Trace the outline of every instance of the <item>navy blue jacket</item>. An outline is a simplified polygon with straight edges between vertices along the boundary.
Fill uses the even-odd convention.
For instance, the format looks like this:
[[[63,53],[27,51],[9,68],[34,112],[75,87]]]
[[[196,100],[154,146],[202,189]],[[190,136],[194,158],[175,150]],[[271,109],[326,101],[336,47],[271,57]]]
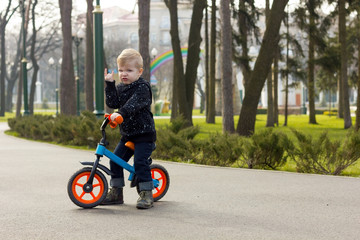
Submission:
[[[127,85],[121,83],[115,86],[115,82],[106,82],[106,86],[105,90],[106,96],[106,102],[107,106],[114,109],[118,109],[118,113],[120,113],[124,120],[120,127],[120,131],[124,141],[128,141],[129,140],[135,142],[155,142],[156,138],[156,134],[153,116],[151,112],[152,94],[150,84],[142,78],[140,78],[136,81]]]

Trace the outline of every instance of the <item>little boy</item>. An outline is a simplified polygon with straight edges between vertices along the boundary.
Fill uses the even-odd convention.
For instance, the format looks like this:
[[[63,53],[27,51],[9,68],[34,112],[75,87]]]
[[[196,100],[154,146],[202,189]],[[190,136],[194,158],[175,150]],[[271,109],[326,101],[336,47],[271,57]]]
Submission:
[[[120,115],[124,118],[123,122],[120,126],[120,130],[122,137],[119,143],[113,153],[126,161],[134,154],[134,166],[140,190],[140,195],[136,207],[139,209],[147,209],[153,207],[153,199],[152,194],[153,184],[149,162],[149,158],[155,146],[156,134],[153,116],[150,110],[152,100],[152,96],[150,84],[141,77],[143,70],[143,60],[139,52],[133,49],[126,49],[118,56],[117,61],[119,76],[121,83],[115,86],[114,76],[114,72],[108,73],[105,68],[105,80],[106,86],[105,90],[106,96],[106,104],[111,108],[119,110],[111,115],[111,120],[115,120]],[[115,163],[110,160],[110,166],[111,170],[114,174],[111,178],[110,184],[111,188],[102,204],[104,205],[111,204],[123,204],[123,194],[124,178],[123,169]],[[126,141],[132,141],[135,145],[135,150],[133,151],[125,146]]]

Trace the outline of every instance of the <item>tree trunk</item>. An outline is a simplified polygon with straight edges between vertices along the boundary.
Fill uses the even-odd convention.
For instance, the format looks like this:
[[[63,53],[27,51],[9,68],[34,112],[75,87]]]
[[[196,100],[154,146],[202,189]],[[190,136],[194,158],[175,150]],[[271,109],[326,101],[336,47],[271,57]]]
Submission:
[[[309,29],[309,49],[308,70],[308,85],[309,107],[309,123],[312,124],[316,124],[315,107],[315,83],[314,60],[315,49],[314,34],[315,36],[314,30],[316,26],[315,27],[314,12],[314,0],[309,0],[309,20],[310,24]]]
[[[206,0],[195,0],[192,12],[191,24],[190,26],[188,44],[188,53],[186,63],[185,82],[186,80],[186,95],[181,97],[186,97],[187,111],[183,113],[186,120],[192,125],[192,111],[194,103],[194,97],[195,87],[197,76],[197,71],[200,59],[200,45],[202,40],[201,35],[201,27],[203,19],[203,11],[206,6]]]
[[[357,89],[357,104],[356,115],[355,130],[358,131],[360,127],[360,64],[358,64],[358,70]],[[360,7],[358,7],[357,10],[357,32],[358,50],[358,61],[360,61]],[[331,102],[330,103],[331,105]]]
[[[339,73],[337,84],[338,92],[339,92],[338,103],[338,110],[337,117],[340,118],[344,118],[343,109],[344,109],[343,106],[343,85],[341,81],[341,77]]]
[[[21,28],[19,32],[19,37],[16,44],[16,53],[14,59],[13,64],[11,67],[10,74],[7,78],[7,84],[6,107],[6,111],[8,112],[12,112],[13,105],[12,102],[13,96],[13,92],[17,79],[18,81],[19,75],[19,60],[21,56]]]
[[[278,79],[278,75],[279,71],[278,70],[279,52],[279,46],[276,46],[274,61],[274,72],[273,70],[274,78],[273,76],[274,82],[273,90],[274,102],[274,125],[275,123],[278,127],[279,126],[278,115]]]
[[[5,41],[5,34],[6,24],[5,20],[1,19],[0,20],[0,48],[1,53],[0,72],[0,103],[1,101],[0,108],[0,116],[5,116],[5,80],[6,66],[5,57],[2,56],[6,56]]]
[[[347,57],[346,34],[346,15],[345,0],[339,0],[338,5],[339,3],[339,39],[341,51],[341,64],[340,75],[341,81],[343,88],[343,102],[344,124],[344,128],[347,129],[351,127],[352,125],[352,121],[350,113],[349,94],[348,80],[347,73]]]
[[[86,110],[93,112],[94,110],[94,65],[93,32],[93,25],[92,27],[93,19],[93,11],[94,9],[93,4],[93,0],[86,0],[87,2],[87,7],[86,30],[86,44],[85,71],[84,77],[85,97],[85,104]]]
[[[223,132],[234,133],[233,106],[232,81],[232,32],[230,19],[231,17],[230,13],[229,0],[221,0],[220,10],[222,38],[221,44],[222,54],[222,115],[223,119],[222,123],[223,127]]]
[[[274,114],[273,97],[273,93],[272,74],[272,70],[271,68],[268,74],[267,81],[267,120],[266,127],[274,127]],[[269,14],[270,10],[269,4],[269,0],[266,0],[266,21],[268,21]]]
[[[144,79],[150,82],[150,65],[149,44],[149,32],[150,10],[150,1],[148,0],[138,0],[138,4],[139,10],[138,14],[139,20],[139,49],[143,59],[144,68],[142,76]]]
[[[206,122],[209,123],[215,123],[215,80],[216,58],[216,0],[212,0],[211,15],[211,25],[210,46],[210,61],[209,92],[209,98],[207,102],[209,106],[208,107],[207,117]]]
[[[33,69],[33,74],[30,88],[29,103],[29,111],[31,115],[34,114],[34,99],[36,86],[37,76],[39,70],[39,66],[37,62],[37,60],[35,56],[35,49],[37,37],[37,32],[35,22],[35,17],[36,19],[35,13],[35,9],[38,2],[38,0],[34,0],[32,8],[32,23],[33,27],[32,30],[33,30],[31,43],[30,58],[32,63]]]
[[[189,126],[192,126],[192,113],[194,98],[194,92],[197,75],[197,71],[199,60],[201,38],[200,33],[203,16],[203,10],[206,5],[206,0],[195,0],[194,3],[188,43],[188,53],[186,65],[186,72],[184,76],[184,71],[180,43],[178,27],[177,0],[164,0],[170,12],[170,17],[171,27],[170,32],[174,57],[174,71],[173,100],[176,98],[178,106],[179,114],[183,116]],[[173,106],[177,103],[173,102]],[[173,113],[172,118],[173,120]]]
[[[287,11],[286,30],[287,28],[286,37],[286,62],[285,81],[285,101],[284,116],[285,114],[284,126],[287,126],[288,114],[288,101],[289,83],[289,33],[289,14]]]
[[[173,108],[172,109],[171,120],[174,120],[180,113],[182,114],[186,113],[187,109],[186,107],[185,98],[180,99],[180,96],[186,96],[186,91],[184,82],[185,82],[183,63],[181,52],[181,48],[179,36],[178,25],[177,2],[177,0],[166,0],[165,2],[168,8],[169,8],[170,16],[171,27],[170,32],[173,51],[174,56],[174,60],[173,69],[174,67],[173,76],[173,95],[172,104]]]
[[[209,29],[208,22],[209,19],[208,14],[208,4],[205,9],[205,108],[206,122],[208,122],[209,104],[208,105],[209,99],[209,87],[210,83],[209,72],[209,34],[208,27]]]
[[[23,78],[22,74],[20,75],[19,76],[19,81],[17,94],[18,94],[17,100],[16,113],[16,117],[19,117],[21,114],[22,99],[23,89]],[[31,0],[29,0],[28,3],[26,10],[24,19],[23,23],[24,31],[22,31],[22,35],[23,41],[27,42],[26,41],[26,38],[29,20],[30,20],[29,15]],[[26,53],[26,45],[24,46],[23,44],[23,49],[24,47],[22,54]],[[23,68],[23,64],[21,64],[21,73],[22,72],[26,70],[24,69],[22,69]],[[21,62],[26,56],[22,56]],[[26,0],[22,0],[24,1]]]
[[[237,127],[237,132],[241,135],[248,136],[254,133],[257,107],[266,78],[271,66],[271,65],[279,39],[279,31],[282,20],[284,16],[284,9],[288,1],[289,0],[279,0],[273,2],[268,23],[265,32],[258,57],[256,61],[254,69],[249,82],[245,90],[245,95]]]
[[[245,4],[246,0],[240,0],[239,3],[239,32],[241,36],[242,60],[243,59],[244,59],[243,63],[240,66],[243,76],[243,83],[245,90],[246,88],[248,83],[250,82],[251,70],[249,63],[248,48],[248,24]]]
[[[5,100],[5,85],[6,65],[6,60],[5,55],[6,57],[5,38],[6,26],[13,13],[11,13],[10,14],[11,0],[9,0],[5,11],[4,14],[0,13],[0,53],[2,57],[1,56],[0,69],[0,116],[5,116],[5,105],[6,107]],[[14,9],[13,12],[15,11]]]
[[[60,81],[60,109],[62,114],[72,115],[76,115],[76,109],[75,86],[75,82],[74,67],[72,53],[72,37],[71,18],[72,4],[72,0],[59,0],[59,4],[61,17],[62,30],[63,38],[62,59],[63,59],[61,68]]]

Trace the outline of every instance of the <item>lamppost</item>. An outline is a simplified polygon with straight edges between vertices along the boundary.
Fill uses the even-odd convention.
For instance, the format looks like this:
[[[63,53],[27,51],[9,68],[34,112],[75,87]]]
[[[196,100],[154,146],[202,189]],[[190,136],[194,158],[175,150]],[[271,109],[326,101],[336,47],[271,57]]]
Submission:
[[[151,53],[151,54],[153,58],[153,61],[158,53],[158,50],[156,48],[152,48]]]
[[[59,95],[58,82],[58,65],[54,63],[56,62],[55,61],[53,57],[51,57],[48,61],[48,62],[51,67],[55,65],[56,75],[56,85],[55,92],[56,108],[56,115],[57,117],[59,113],[58,108],[59,97],[58,93]],[[62,63],[62,58],[60,58],[58,62],[59,64],[60,67]]]
[[[103,73],[104,75],[103,52],[103,30],[102,15],[103,13],[100,7],[100,0],[97,0],[95,8],[93,12],[94,16],[94,53],[95,63],[94,61],[95,69],[95,109],[94,114],[99,118],[104,115],[104,78]]]
[[[302,92],[303,96],[303,100],[302,109],[302,114],[306,114],[307,113],[306,104],[305,106],[306,100],[306,89],[304,85],[304,82],[303,84],[303,88],[302,86],[303,94]]]
[[[150,71],[150,77],[149,82],[150,80],[151,87],[153,94],[154,102],[156,102],[156,97],[158,90],[156,85],[151,83],[152,78],[155,79],[155,78],[156,77],[151,75],[151,69]],[[152,59],[152,61],[154,61],[158,53],[158,50],[156,48],[152,48],[151,53],[150,52]]]
[[[30,114],[28,108],[28,101],[27,74],[27,68],[26,49],[26,39],[25,20],[25,0],[21,0],[22,19],[22,23],[23,43],[23,57],[21,61],[22,65],[22,69],[23,87],[24,107],[24,115],[26,116]]]
[[[77,114],[79,117],[80,113],[80,86],[79,67],[79,46],[84,38],[85,36],[85,31],[84,33],[82,26],[72,37],[76,47],[77,58],[76,59],[76,66],[77,68],[75,80],[76,81],[77,97]]]

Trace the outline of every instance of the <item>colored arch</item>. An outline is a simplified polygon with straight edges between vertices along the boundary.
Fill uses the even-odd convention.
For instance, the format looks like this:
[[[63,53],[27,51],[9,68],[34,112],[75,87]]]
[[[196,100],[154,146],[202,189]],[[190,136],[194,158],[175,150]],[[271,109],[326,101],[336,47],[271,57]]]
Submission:
[[[150,75],[153,75],[155,71],[156,71],[163,65],[174,58],[173,51],[174,50],[170,50],[163,53],[151,61],[150,66]],[[186,47],[182,47],[184,48],[181,48],[182,57],[187,57],[188,52],[188,48]],[[203,52],[203,50],[200,51]]]

